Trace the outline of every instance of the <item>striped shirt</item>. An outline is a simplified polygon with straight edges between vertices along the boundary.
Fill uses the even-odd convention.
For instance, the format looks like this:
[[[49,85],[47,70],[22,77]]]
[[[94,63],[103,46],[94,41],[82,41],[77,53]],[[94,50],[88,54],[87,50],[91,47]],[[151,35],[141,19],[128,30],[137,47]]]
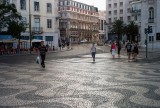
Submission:
[[[39,51],[41,55],[45,55],[47,51],[46,45],[45,47],[44,45],[39,47]]]

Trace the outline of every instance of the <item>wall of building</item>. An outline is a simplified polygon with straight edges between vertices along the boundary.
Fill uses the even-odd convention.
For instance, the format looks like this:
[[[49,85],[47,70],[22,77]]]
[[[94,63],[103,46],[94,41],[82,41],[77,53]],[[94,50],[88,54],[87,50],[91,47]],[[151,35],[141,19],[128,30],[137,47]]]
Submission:
[[[31,17],[31,27],[33,32],[33,27],[35,27],[35,18],[39,18],[40,20],[40,26],[43,30],[43,32],[39,33],[33,33],[32,31],[32,35],[36,36],[34,37],[41,36],[42,36],[42,40],[44,40],[46,44],[50,44],[50,47],[53,47],[53,45],[56,49],[58,46],[59,29],[59,23],[57,19],[56,21],[56,17],[58,17],[58,0],[34,0],[30,0]],[[26,0],[26,9],[24,10],[23,11],[20,7],[20,1],[18,0],[13,0],[13,4],[14,2],[17,8],[18,12],[20,12],[22,16],[26,22],[27,23],[29,24],[29,0]],[[47,13],[47,3],[51,3],[52,5],[52,13]],[[39,11],[34,11],[34,2],[36,2],[34,1],[39,2]],[[47,19],[52,19],[52,28],[47,28]],[[30,36],[29,32],[29,28],[28,27],[25,33],[22,33],[22,36]],[[46,41],[46,36],[53,36],[53,41]]]
[[[114,38],[112,37],[116,37],[116,35],[112,33],[110,33],[113,22],[118,19],[122,20],[124,23],[124,24],[128,24],[130,21],[129,19],[128,21],[128,16],[131,17],[131,14],[128,10],[129,7],[130,9],[130,1],[132,0],[106,0],[106,21],[107,25],[106,28],[107,26],[106,31],[106,38],[107,36],[109,40],[112,39]],[[123,40],[125,39],[126,41],[126,36],[123,36],[122,39]],[[117,13],[114,12],[117,11]],[[109,20],[110,18],[111,20],[111,21]],[[111,11],[111,15],[110,13]]]

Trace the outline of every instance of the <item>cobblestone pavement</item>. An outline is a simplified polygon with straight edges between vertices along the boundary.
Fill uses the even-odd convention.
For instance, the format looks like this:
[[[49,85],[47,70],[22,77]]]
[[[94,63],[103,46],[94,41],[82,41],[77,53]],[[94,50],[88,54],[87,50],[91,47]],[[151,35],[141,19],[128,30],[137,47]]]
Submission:
[[[93,63],[89,55],[79,55],[74,57],[56,58],[51,57],[47,59],[45,69],[41,68],[35,61],[30,59],[26,59],[27,57],[21,58],[21,62],[13,58],[14,62],[0,62],[0,108],[160,108],[160,69],[158,61],[153,63],[131,62],[127,62],[127,57],[123,56],[119,59],[111,59],[111,55],[108,53],[96,54],[96,61],[97,62]]]

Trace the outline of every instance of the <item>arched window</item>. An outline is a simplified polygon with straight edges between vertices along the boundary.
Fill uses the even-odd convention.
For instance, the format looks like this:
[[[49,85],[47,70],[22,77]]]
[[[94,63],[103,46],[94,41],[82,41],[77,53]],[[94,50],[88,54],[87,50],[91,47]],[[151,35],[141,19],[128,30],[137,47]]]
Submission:
[[[149,19],[154,19],[154,9],[155,8],[151,7],[149,9]]]

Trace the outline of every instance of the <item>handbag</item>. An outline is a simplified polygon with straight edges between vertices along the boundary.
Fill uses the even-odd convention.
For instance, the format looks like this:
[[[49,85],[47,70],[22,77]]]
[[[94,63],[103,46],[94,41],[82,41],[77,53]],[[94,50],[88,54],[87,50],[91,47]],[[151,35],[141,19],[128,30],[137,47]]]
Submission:
[[[40,56],[37,56],[36,61],[37,64],[41,64],[41,60]]]

